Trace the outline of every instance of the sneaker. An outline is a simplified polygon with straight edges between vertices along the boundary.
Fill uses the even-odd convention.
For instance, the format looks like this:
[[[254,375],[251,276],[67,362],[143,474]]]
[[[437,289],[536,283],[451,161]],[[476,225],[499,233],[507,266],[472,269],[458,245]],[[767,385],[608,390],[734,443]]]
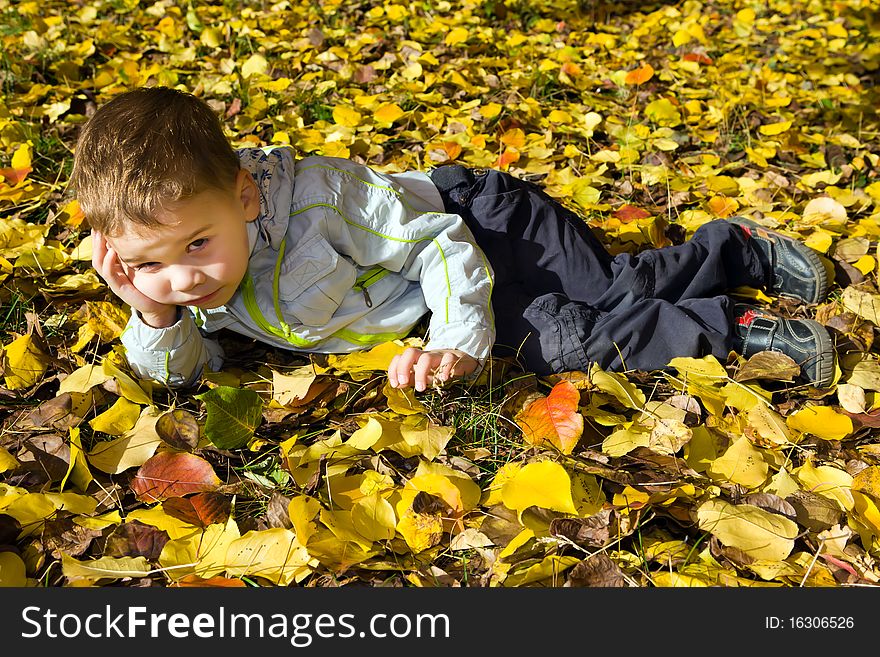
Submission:
[[[835,370],[835,354],[830,335],[823,325],[813,320],[805,319],[785,319],[756,307],[737,303],[734,310],[734,349],[747,358],[762,351],[777,351],[789,356],[801,366],[801,380],[817,387],[826,387],[831,384]]]
[[[729,221],[740,226],[755,246],[762,264],[766,271],[770,272],[767,288],[768,292],[782,296],[792,297],[808,304],[816,304],[825,297],[828,287],[827,272],[816,252],[799,241],[774,231],[769,230],[750,220],[743,217],[731,217]]]

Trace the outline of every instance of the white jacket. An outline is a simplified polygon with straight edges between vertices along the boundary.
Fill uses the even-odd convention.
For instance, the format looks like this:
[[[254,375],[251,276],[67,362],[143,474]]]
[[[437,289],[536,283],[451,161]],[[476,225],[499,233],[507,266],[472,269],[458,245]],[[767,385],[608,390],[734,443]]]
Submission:
[[[381,342],[404,337],[427,312],[431,311],[427,349],[458,349],[483,362],[490,352],[496,334],[491,306],[492,270],[461,217],[445,213],[438,191],[425,173],[383,174],[345,159],[315,156],[295,161],[289,148],[245,149],[238,152],[243,166],[251,172],[261,192],[260,217],[248,226],[251,249],[247,275],[228,305],[207,311],[184,307],[176,324],[159,330],[143,323],[134,311],[121,339],[132,367],[139,376],[177,386],[194,384],[206,364],[215,372],[223,363],[222,349],[205,334],[226,328],[282,348],[303,352],[342,353],[367,349]]]

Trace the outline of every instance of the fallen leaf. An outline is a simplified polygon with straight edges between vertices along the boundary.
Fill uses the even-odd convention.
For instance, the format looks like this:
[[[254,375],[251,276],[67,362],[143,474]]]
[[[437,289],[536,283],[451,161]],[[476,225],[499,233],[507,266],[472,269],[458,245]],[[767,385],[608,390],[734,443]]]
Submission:
[[[222,449],[233,449],[242,447],[249,442],[260,423],[263,403],[259,395],[252,390],[220,386],[194,397],[205,404],[207,411],[207,418],[204,430],[206,438],[216,446]]]
[[[171,497],[178,497],[191,493],[215,490],[221,483],[210,463],[198,456],[185,452],[163,451],[154,455],[142,465],[130,483],[131,488],[139,500],[149,503],[164,500]]]
[[[516,416],[516,421],[522,430],[526,442],[535,445],[552,444],[564,454],[570,454],[583,434],[584,418],[578,411],[580,393],[571,382],[563,380],[553,386],[548,396],[534,401]]]

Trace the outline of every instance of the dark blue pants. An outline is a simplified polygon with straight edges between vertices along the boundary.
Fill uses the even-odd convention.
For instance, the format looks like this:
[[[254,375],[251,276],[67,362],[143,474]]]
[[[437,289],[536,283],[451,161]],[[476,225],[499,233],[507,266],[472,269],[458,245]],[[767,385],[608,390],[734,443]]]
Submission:
[[[592,361],[608,370],[663,369],[673,357],[714,355],[723,361],[729,354],[732,335],[732,301],[725,293],[741,284],[760,288],[766,281],[764,270],[741,228],[720,219],[703,225],[682,245],[611,256],[580,217],[563,207],[538,186],[497,170],[471,170],[454,164],[433,170],[430,176],[441,193],[447,212],[461,214],[496,272],[492,300],[497,332],[495,356],[516,356],[526,370],[541,374],[573,370],[588,371]]]

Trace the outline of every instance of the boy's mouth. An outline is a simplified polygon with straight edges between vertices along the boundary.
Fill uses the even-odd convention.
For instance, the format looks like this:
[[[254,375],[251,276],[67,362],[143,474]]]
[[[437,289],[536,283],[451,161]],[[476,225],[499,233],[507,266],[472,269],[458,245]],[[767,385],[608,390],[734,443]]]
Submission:
[[[220,291],[220,288],[206,295],[189,301],[185,305],[192,306],[198,306],[211,301]]]

